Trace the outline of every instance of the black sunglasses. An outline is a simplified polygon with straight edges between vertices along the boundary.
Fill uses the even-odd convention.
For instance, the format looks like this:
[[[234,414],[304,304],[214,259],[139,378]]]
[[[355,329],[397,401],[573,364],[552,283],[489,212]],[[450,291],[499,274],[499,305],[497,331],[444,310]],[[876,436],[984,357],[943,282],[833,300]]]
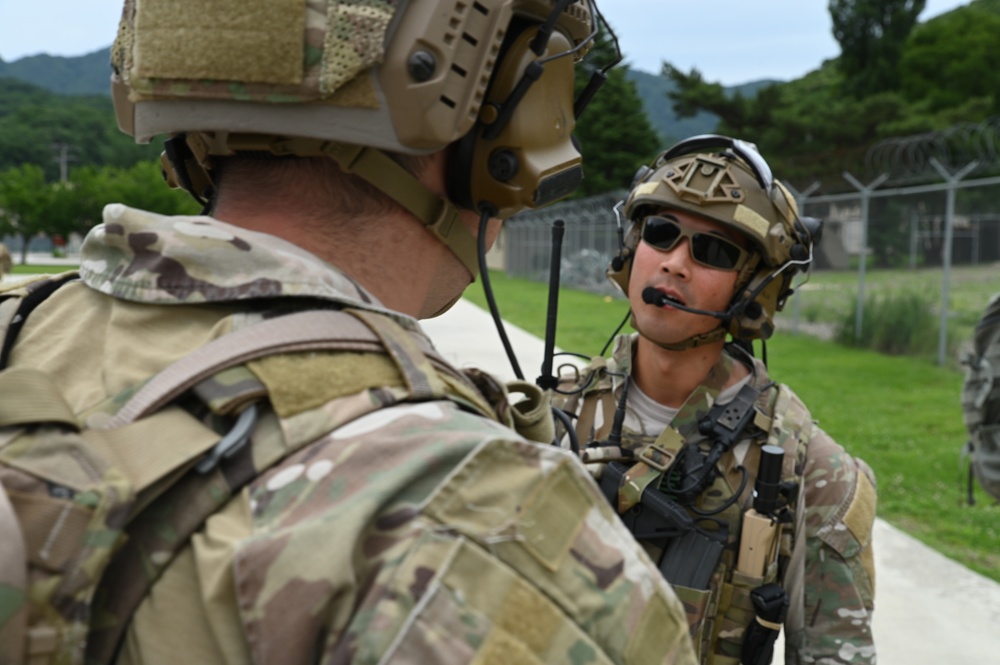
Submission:
[[[690,257],[699,264],[716,270],[734,271],[742,267],[748,255],[746,251],[734,242],[720,235],[692,230],[681,226],[675,219],[655,215],[644,218],[642,233],[642,240],[655,249],[665,252],[671,251],[682,238],[688,238]]]

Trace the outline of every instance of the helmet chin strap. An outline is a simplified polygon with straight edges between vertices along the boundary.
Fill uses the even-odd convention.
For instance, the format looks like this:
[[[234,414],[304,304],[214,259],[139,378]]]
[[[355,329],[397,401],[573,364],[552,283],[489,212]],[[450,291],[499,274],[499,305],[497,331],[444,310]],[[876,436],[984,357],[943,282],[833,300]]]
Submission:
[[[479,272],[478,252],[475,236],[461,223],[458,207],[446,198],[435,195],[417,178],[381,150],[364,146],[331,142],[323,145],[322,152],[336,161],[344,171],[359,176],[393,199],[412,214],[460,260],[470,274],[471,281],[475,281]]]

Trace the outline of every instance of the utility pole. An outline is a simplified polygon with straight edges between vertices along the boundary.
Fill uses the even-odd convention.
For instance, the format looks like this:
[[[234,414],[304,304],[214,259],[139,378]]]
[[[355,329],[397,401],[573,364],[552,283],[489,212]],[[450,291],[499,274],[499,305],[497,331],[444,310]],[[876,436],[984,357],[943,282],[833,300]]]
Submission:
[[[60,165],[60,182],[64,183],[68,181],[68,170],[70,161],[76,161],[75,157],[70,154],[73,148],[69,143],[57,142],[52,144],[51,148],[58,154],[52,159]]]

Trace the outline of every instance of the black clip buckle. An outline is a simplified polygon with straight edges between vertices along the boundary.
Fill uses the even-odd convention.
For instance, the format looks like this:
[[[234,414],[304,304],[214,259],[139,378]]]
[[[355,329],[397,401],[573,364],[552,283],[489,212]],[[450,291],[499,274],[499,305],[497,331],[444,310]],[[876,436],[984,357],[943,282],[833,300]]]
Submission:
[[[258,419],[258,412],[256,404],[251,404],[239,415],[235,423],[228,433],[212,448],[196,466],[196,470],[202,474],[207,474],[213,471],[223,459],[227,459],[235,455],[249,440],[250,435]]]

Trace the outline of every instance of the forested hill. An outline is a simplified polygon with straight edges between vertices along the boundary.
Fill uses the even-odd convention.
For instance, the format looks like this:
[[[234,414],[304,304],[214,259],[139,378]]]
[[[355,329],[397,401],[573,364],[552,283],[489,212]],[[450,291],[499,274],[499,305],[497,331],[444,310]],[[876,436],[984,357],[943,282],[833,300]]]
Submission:
[[[667,94],[676,88],[676,84],[667,77],[630,69],[627,78],[634,83],[648,117],[654,128],[659,132],[665,143],[670,143],[685,137],[714,132],[720,119],[715,114],[701,110],[692,117],[682,118],[677,116]],[[754,97],[758,90],[779,82],[770,78],[724,88],[727,95],[739,94],[745,97]]]
[[[61,57],[46,55],[31,56],[7,63],[0,60],[0,76],[17,79],[59,94],[76,95],[98,95],[105,96],[109,94],[110,58],[109,49],[104,49],[78,57]],[[703,112],[692,118],[678,118],[665,94],[675,86],[669,79],[642,71],[628,70],[628,79],[635,83],[650,122],[666,143],[678,138],[713,131],[719,119],[714,114]],[[757,81],[726,89],[731,92],[739,92],[745,96],[751,96],[761,87],[774,81]]]
[[[96,95],[60,95],[18,79],[0,77],[0,172],[24,164],[36,164],[42,166],[51,180],[59,177],[59,166],[55,160],[66,149],[65,159],[69,165],[100,165],[127,167],[139,161],[153,160],[159,153],[160,148],[153,146],[139,146],[116,128],[111,99],[107,93]]]
[[[110,49],[106,48],[79,57],[62,57],[43,54],[27,57],[8,63],[0,59],[0,76],[18,79],[60,94],[77,95],[109,95],[110,61]]]

